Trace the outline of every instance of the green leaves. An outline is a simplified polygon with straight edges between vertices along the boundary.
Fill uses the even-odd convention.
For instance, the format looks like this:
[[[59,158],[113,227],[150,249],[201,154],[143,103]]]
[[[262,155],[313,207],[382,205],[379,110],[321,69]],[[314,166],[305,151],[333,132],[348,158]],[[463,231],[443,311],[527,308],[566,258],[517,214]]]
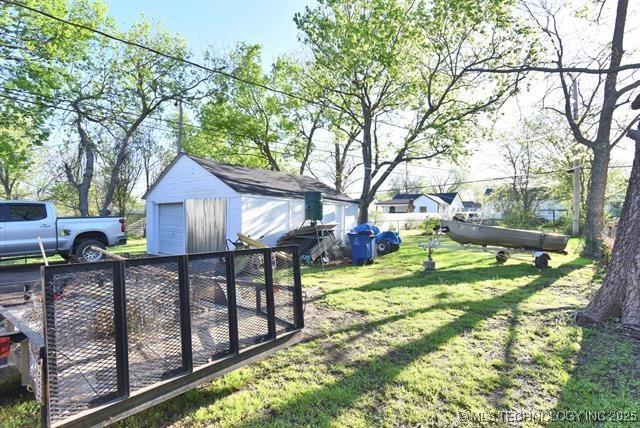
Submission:
[[[187,151],[197,155],[210,157],[220,161],[278,170],[293,169],[295,163],[301,161],[304,156],[306,142],[301,137],[300,128],[306,124],[305,108],[309,107],[301,93],[304,89],[302,67],[290,58],[282,57],[276,60],[269,73],[264,73],[261,64],[261,46],[240,43],[230,54],[225,63],[226,75],[217,75],[214,79],[217,90],[213,98],[202,105],[199,112],[201,128],[186,144]],[[301,94],[299,98],[289,96],[284,93]],[[282,93],[271,91],[267,87],[276,89]]]

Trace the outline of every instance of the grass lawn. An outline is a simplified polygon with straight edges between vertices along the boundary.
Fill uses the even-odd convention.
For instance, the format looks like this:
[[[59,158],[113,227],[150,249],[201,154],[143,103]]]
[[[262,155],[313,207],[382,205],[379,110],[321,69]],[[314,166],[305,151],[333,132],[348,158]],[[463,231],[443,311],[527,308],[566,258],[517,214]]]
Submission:
[[[122,421],[119,426],[314,426],[544,426],[575,426],[574,422],[549,418],[576,419],[581,411],[628,412],[627,418],[640,417],[640,343],[616,335],[613,331],[575,326],[571,321],[571,312],[583,306],[598,283],[592,263],[575,255],[552,256],[553,269],[537,271],[531,261],[511,260],[500,266],[487,254],[441,249],[435,255],[438,271],[425,273],[420,265],[426,254],[416,246],[424,238],[411,234],[399,252],[381,258],[371,267],[335,267],[324,273],[316,269],[303,269],[303,285],[315,299],[306,306],[308,315],[320,309],[328,315],[310,327],[316,336],[262,361],[229,374],[205,386]],[[36,405],[26,401],[23,395],[0,399],[0,423],[3,427],[35,422]],[[637,426],[638,422],[622,424],[613,419],[598,426]],[[578,241],[572,241],[570,250],[575,251]],[[515,420],[524,417],[528,419],[523,423]]]

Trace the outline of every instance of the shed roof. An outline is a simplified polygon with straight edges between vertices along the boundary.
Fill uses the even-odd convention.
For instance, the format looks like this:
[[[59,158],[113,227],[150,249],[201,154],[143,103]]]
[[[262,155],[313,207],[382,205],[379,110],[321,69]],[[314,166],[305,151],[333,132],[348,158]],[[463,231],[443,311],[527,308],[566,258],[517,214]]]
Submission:
[[[295,175],[271,170],[252,168],[216,162],[184,153],[180,153],[165,170],[143,197],[144,199],[179,158],[186,156],[215,176],[238,193],[291,198],[304,198],[304,191],[315,191],[322,192],[324,199],[342,202],[357,203],[354,199],[313,178],[301,175]]]

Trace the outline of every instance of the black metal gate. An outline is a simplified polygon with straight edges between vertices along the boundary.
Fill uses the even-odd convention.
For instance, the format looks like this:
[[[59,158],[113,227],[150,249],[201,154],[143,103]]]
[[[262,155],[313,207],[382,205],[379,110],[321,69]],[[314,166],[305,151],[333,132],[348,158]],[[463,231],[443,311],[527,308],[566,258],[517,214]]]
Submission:
[[[44,276],[46,365],[43,377],[43,423],[53,426],[90,425],[114,421],[176,395],[258,357],[264,352],[287,344],[303,326],[303,311],[298,250],[295,246],[177,256],[155,257],[88,264],[43,267]]]

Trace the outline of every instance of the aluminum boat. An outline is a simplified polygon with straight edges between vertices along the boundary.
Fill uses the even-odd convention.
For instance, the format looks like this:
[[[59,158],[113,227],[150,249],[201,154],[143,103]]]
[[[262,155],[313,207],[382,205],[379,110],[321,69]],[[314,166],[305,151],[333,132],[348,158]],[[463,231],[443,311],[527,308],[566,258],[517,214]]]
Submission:
[[[568,236],[559,234],[528,230],[515,229],[498,227],[454,221],[442,220],[440,230],[453,240],[463,245],[468,244],[487,246],[495,246],[509,248],[558,253],[564,253],[568,242]]]

